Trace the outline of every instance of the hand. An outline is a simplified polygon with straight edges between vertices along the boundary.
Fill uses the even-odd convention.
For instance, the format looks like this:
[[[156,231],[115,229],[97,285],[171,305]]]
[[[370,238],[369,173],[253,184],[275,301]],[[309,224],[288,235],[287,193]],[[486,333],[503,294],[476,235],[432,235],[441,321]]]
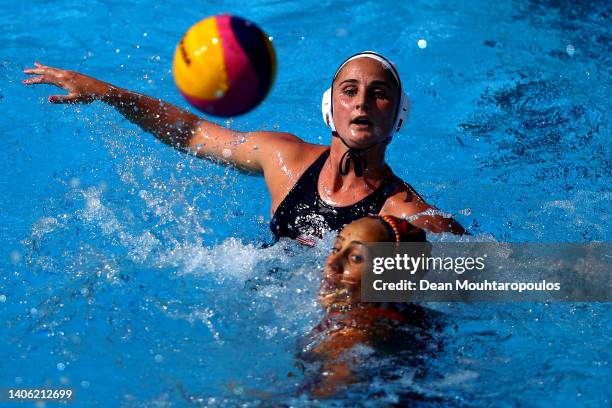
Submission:
[[[74,71],[64,70],[43,65],[35,61],[35,68],[30,68],[24,69],[24,73],[30,75],[39,75],[22,81],[25,85],[40,84],[50,84],[66,90],[69,93],[65,95],[52,95],[48,97],[50,103],[90,103],[107,95],[110,89],[109,85],[96,79],[79,73]]]

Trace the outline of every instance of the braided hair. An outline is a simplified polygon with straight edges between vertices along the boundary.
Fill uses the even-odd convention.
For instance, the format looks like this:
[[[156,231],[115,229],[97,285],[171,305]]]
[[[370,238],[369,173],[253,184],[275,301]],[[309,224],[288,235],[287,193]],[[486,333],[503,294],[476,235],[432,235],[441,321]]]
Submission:
[[[389,231],[389,236],[392,242],[426,242],[426,236],[425,231],[413,225],[405,219],[389,215],[375,215],[377,216],[370,216],[380,221],[386,226]]]

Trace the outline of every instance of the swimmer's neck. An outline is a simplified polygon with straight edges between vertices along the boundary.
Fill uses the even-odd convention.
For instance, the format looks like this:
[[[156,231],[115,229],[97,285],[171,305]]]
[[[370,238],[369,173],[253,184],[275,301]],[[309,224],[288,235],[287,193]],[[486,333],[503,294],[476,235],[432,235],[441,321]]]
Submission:
[[[341,190],[357,188],[362,188],[366,190],[373,190],[379,186],[390,174],[390,170],[385,161],[386,144],[382,143],[371,148],[364,152],[364,156],[367,162],[367,166],[363,171],[363,176],[359,177],[355,175],[353,162],[350,165],[350,171],[345,175],[341,175],[339,170],[342,157],[348,149],[343,143],[336,138],[332,139],[329,157],[323,169],[322,175],[325,184],[329,183],[332,191],[336,192]]]

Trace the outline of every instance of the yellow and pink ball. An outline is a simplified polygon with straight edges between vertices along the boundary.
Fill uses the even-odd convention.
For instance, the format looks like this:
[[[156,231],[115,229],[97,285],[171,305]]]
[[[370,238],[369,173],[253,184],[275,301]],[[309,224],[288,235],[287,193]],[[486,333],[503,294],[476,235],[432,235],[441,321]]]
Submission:
[[[240,115],[251,110],[264,100],[272,85],[276,70],[276,59],[274,49],[268,36],[255,24],[247,20],[226,14],[209,17],[199,22],[190,28],[177,46],[174,57],[173,70],[176,85],[181,93],[189,103],[199,110],[208,114],[223,117]]]

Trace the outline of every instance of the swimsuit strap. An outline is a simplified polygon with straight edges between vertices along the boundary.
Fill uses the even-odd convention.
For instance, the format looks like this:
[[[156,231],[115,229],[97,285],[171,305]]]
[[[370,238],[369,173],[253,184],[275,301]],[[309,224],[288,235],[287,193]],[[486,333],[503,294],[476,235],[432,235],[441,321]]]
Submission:
[[[294,228],[296,218],[300,216],[305,216],[307,212],[312,212],[313,208],[317,207],[317,203],[319,198],[318,191],[318,180],[319,174],[323,167],[325,162],[329,156],[330,150],[326,149],[307,169],[300,177],[277,208],[270,223],[270,227],[276,239],[283,237],[297,238],[301,235],[299,229]]]
[[[330,154],[330,149],[327,149],[312,163],[306,171],[300,178],[297,182],[292,189],[289,194],[296,188],[306,189],[314,187],[314,191],[318,193],[318,181],[320,173],[326,161]]]

